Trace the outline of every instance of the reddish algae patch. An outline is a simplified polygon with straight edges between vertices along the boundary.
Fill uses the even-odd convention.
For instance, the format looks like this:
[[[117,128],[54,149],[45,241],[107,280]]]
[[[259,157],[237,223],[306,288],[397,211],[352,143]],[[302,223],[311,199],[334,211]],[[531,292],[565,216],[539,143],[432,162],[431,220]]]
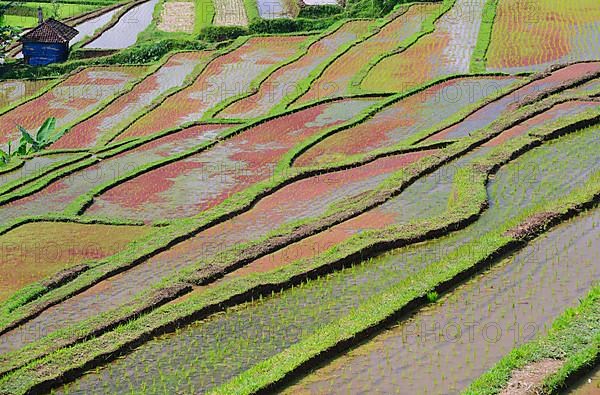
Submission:
[[[40,215],[52,212],[61,212],[74,200],[80,195],[88,192],[99,185],[111,182],[141,166],[181,152],[214,137],[214,135],[229,126],[225,125],[210,124],[196,126],[168,135],[104,160],[73,173],[52,183],[38,192],[0,207],[0,225],[10,220],[23,216]],[[112,212],[106,215],[111,216]]]
[[[295,161],[294,166],[312,166],[327,163],[333,163],[344,157],[356,154],[365,153],[381,148],[389,147],[408,139],[416,133],[432,128],[462,109],[466,106],[474,104],[515,82],[516,78],[494,77],[483,78],[464,78],[450,80],[433,86],[416,94],[407,97],[387,107],[364,122],[351,128],[338,132],[312,147],[308,150]]]
[[[515,90],[509,94],[482,107],[457,124],[447,128],[429,137],[425,142],[431,142],[464,137],[476,131],[489,125],[499,117],[518,108],[520,102],[533,98],[547,90],[550,90],[579,79],[587,74],[594,73],[600,71],[600,62],[591,62],[574,64],[560,69],[541,79],[536,80],[520,88]]]
[[[563,117],[575,115],[593,107],[600,107],[600,103],[589,101],[571,101],[569,102],[561,103],[544,112],[533,117],[503,132],[498,136],[487,142],[484,146],[489,147],[497,146],[512,138],[522,135],[540,126],[557,120]]]
[[[234,232],[243,225],[246,218],[266,218],[270,221],[280,222],[280,217],[285,217],[289,222],[289,214],[296,210],[291,205],[305,207],[303,199],[305,195],[311,196],[307,203],[314,204],[324,189],[327,193],[335,195],[343,179],[352,179],[369,178],[381,175],[388,175],[426,156],[434,154],[437,150],[431,150],[398,155],[379,159],[369,164],[342,172],[338,172],[324,175],[325,179],[314,178],[300,181],[289,186],[260,201],[254,209],[231,220],[234,225],[228,229]],[[346,240],[356,233],[370,229],[380,229],[403,220],[391,206],[383,205],[317,234],[290,245],[274,253],[267,255],[228,275],[229,277],[246,275],[250,273],[268,271],[298,259],[313,257]],[[315,188],[314,183],[322,184],[322,188]]]
[[[353,47],[329,65],[322,75],[312,83],[308,92],[301,97],[298,103],[303,104],[311,101],[344,95],[349,93],[351,81],[364,67],[368,66],[369,62],[387,52],[396,49],[406,39],[420,30],[422,24],[426,17],[439,9],[439,4],[417,4],[410,7],[407,12],[399,16],[382,28],[380,32]]]

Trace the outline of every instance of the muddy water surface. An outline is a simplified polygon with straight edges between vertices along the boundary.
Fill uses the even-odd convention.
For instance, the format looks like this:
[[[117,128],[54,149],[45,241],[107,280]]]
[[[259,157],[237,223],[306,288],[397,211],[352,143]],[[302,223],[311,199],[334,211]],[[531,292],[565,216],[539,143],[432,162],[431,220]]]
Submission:
[[[7,183],[21,178],[34,176],[42,172],[49,167],[59,162],[65,161],[76,156],[76,154],[55,154],[51,155],[37,156],[36,157],[26,160],[23,166],[9,172],[0,174],[0,186],[1,186]]]
[[[598,366],[588,374],[584,376],[568,389],[562,392],[563,395],[596,395],[600,394],[600,366]]]
[[[409,154],[395,157],[385,158],[357,168],[314,177],[294,183],[261,200],[251,210],[232,219],[208,229],[168,250],[125,272],[110,278],[54,307],[49,308],[38,317],[18,328],[0,339],[0,349],[14,349],[28,342],[33,341],[55,330],[104,312],[131,301],[133,297],[143,290],[156,284],[185,267],[215,256],[238,243],[249,241],[265,235],[284,223],[324,213],[329,204],[346,196],[351,196],[372,188],[382,181],[392,172],[419,158],[420,154]],[[293,209],[282,211],[286,206],[296,202]],[[292,195],[295,200],[288,200]]]

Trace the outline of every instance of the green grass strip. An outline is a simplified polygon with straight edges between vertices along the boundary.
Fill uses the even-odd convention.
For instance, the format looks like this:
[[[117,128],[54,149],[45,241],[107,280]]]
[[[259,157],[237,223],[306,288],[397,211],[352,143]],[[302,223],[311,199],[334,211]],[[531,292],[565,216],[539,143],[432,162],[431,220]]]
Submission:
[[[491,41],[491,37],[493,28],[493,24],[495,20],[498,0],[487,0],[483,8],[482,19],[477,41],[472,55],[470,67],[470,72],[476,73],[479,72],[484,72],[486,69],[486,54]]]
[[[11,158],[10,162],[6,164],[0,164],[0,177],[4,174],[11,172],[20,168],[24,166],[24,162],[22,158],[15,157],[17,158]]]
[[[257,0],[244,0],[244,6],[248,20],[248,23],[261,18],[260,17],[259,9],[258,7]]]
[[[194,34],[196,35],[200,34],[201,30],[207,27],[211,26],[214,19],[215,11],[213,0],[194,0],[195,8],[195,15]]]

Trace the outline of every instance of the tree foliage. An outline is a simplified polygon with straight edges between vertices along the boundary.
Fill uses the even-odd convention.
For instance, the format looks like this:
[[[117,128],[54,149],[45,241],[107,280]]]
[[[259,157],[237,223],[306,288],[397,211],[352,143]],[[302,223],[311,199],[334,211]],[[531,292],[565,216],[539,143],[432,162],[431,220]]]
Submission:
[[[20,29],[12,26],[6,25],[3,22],[6,11],[17,3],[13,1],[4,4],[0,4],[0,64],[4,62],[5,55],[7,47],[11,44],[18,38],[20,33]]]
[[[37,131],[35,134],[31,133],[23,127],[17,124],[17,128],[21,132],[21,137],[14,151],[12,142],[8,143],[6,152],[0,148],[0,164],[7,164],[12,157],[26,155],[40,151],[48,147],[63,136],[68,130],[56,131],[56,118],[48,118]]]

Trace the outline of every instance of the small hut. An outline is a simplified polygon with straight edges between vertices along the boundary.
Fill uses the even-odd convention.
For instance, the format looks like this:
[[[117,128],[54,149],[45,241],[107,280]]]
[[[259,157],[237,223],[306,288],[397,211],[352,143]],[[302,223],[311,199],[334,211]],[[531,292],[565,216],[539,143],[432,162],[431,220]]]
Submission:
[[[38,26],[21,36],[20,41],[23,47],[22,51],[23,57],[26,63],[32,65],[45,65],[53,63],[65,61],[68,57],[69,53],[69,41],[75,37],[79,32],[75,29],[63,23],[53,19],[43,20],[42,9],[38,8]]]

